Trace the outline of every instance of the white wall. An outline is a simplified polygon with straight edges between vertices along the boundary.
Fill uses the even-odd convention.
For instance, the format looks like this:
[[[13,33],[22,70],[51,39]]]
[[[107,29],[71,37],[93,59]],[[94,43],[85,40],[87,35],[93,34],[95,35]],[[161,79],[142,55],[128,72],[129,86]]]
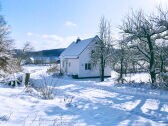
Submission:
[[[85,70],[85,63],[90,63],[90,55],[91,49],[94,44],[94,42],[90,44],[87,49],[84,50],[79,57],[79,75],[77,76],[82,77],[93,77],[100,76],[99,66],[97,65],[98,66],[93,66],[91,63],[91,70]],[[105,76],[110,76],[111,74],[111,69],[110,67],[106,67],[105,70]]]
[[[75,58],[77,59],[73,58],[75,59],[68,59],[60,58],[61,64],[61,68],[62,72],[66,73],[68,75],[78,75],[79,73],[79,59]],[[64,66],[63,64],[64,62]]]
[[[78,75],[79,73],[79,59],[68,59],[68,68],[67,66],[68,70],[67,68],[67,74],[72,75]]]

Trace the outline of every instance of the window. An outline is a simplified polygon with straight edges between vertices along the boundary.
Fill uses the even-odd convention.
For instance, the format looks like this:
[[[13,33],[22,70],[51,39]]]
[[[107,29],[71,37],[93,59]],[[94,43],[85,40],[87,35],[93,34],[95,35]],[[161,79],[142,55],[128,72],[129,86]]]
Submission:
[[[91,70],[91,63],[85,63],[85,70]]]
[[[71,66],[71,62],[69,62],[69,68]]]

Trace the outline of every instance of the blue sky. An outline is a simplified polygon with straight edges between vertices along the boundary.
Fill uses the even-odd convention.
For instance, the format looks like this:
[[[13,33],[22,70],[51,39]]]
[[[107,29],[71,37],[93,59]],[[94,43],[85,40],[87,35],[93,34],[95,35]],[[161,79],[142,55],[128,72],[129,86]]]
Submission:
[[[5,18],[8,23],[11,27],[11,32],[12,30],[11,36],[15,41],[15,48],[22,48],[24,43],[29,40],[36,50],[51,49],[67,47],[70,43],[78,37],[82,39],[95,36],[98,32],[98,27],[99,21],[101,16],[105,16],[111,23],[114,36],[117,36],[117,32],[118,32],[117,28],[121,23],[124,18],[124,16],[128,14],[132,9],[136,10],[139,9],[143,9],[147,13],[151,12],[151,11],[155,10],[156,6],[160,4],[164,5],[164,6],[168,4],[168,0],[0,0],[1,2],[2,9],[1,13]]]

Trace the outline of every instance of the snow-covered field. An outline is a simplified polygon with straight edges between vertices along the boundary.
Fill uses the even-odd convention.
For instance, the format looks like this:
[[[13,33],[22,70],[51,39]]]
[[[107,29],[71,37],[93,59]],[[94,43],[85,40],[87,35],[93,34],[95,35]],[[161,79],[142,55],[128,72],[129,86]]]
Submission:
[[[143,86],[139,85],[135,87],[130,84],[122,85],[117,85],[113,83],[115,83],[114,78],[108,78],[103,82],[99,82],[98,79],[83,79],[75,80],[68,77],[61,78],[59,79],[48,76],[45,72],[48,66],[25,66],[24,68],[31,73],[31,77],[36,84],[43,83],[44,77],[50,85],[51,87],[54,83],[54,99],[46,100],[41,98],[40,93],[32,89],[28,92],[26,92],[25,88],[21,86],[21,87],[12,88],[1,86],[0,89],[0,125],[5,126],[154,126],[164,126],[168,125],[168,92],[162,90],[152,89],[148,86]],[[131,78],[140,79],[139,81],[143,81],[144,75],[138,76],[128,77]],[[43,74],[43,76],[39,75]]]

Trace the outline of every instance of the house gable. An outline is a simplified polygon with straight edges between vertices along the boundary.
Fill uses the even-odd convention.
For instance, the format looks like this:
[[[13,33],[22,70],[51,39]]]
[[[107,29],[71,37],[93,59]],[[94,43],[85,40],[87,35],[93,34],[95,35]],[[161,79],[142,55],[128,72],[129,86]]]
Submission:
[[[95,37],[83,40],[82,40],[75,42],[71,43],[67,48],[66,50],[65,48],[65,51],[61,53],[60,57],[69,58],[78,58],[81,53],[88,47],[90,43],[96,39],[100,39],[98,38],[100,37],[96,36]]]
[[[100,39],[98,36],[95,36],[95,37],[83,40],[79,40],[70,44],[70,45],[60,56],[61,64],[61,70],[67,74],[68,75],[78,76],[79,78],[86,77],[96,77],[100,75],[99,72],[99,66],[93,66],[91,63],[91,59],[90,55],[92,50],[96,45],[97,42],[101,40]],[[104,70],[106,71],[105,76],[109,76],[111,71],[109,70],[111,69],[107,68]]]

